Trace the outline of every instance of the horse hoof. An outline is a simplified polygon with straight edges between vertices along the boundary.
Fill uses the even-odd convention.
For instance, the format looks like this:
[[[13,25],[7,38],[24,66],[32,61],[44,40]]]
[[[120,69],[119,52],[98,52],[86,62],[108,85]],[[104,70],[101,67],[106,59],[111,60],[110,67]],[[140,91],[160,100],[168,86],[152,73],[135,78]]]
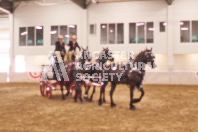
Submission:
[[[69,95],[69,93],[68,93],[64,96],[68,97]]]
[[[77,101],[77,99],[74,99],[75,104]]]
[[[102,101],[98,101],[98,105],[101,106],[102,106]]]
[[[89,99],[88,102],[93,102],[93,100],[91,99]]]
[[[134,106],[130,106],[131,111],[132,110],[136,110],[136,107]]]
[[[116,107],[116,104],[111,104],[111,107]]]
[[[83,103],[83,100],[81,99],[80,98],[80,102]]]
[[[88,100],[86,99],[88,99],[88,95],[86,93],[84,96],[84,99]]]
[[[65,100],[65,97],[63,95],[62,100]]]

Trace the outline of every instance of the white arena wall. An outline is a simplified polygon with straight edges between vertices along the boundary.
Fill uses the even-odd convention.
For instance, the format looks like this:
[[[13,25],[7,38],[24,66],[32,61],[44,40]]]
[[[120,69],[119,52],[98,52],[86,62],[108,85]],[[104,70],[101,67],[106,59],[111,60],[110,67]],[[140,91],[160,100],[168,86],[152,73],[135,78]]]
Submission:
[[[54,25],[68,25],[72,24],[77,25],[77,32],[78,42],[82,45],[80,46],[86,47],[83,45],[87,45],[87,38],[86,34],[87,30],[86,26],[87,24],[87,11],[82,9],[73,3],[69,1],[67,2],[63,2],[56,5],[48,6],[42,6],[32,3],[22,3],[15,11],[12,17],[13,21],[13,42],[11,52],[13,53],[12,56],[12,62],[10,76],[10,82],[30,82],[34,81],[35,82],[39,80],[33,80],[29,77],[28,72],[32,71],[30,70],[32,66],[40,66],[45,64],[48,58],[49,51],[54,51],[55,47],[56,46],[51,46],[51,38],[50,34],[51,26]],[[30,26],[43,26],[44,28],[44,45],[42,46],[19,46],[19,27],[28,27]],[[15,72],[14,57],[21,55],[25,57],[25,64],[26,72],[24,73],[17,73]]]
[[[168,5],[164,0],[159,1],[143,1],[123,2],[99,4],[91,4],[86,11],[71,2],[67,2],[64,4],[58,4],[58,5],[42,7],[37,5],[21,4],[11,16],[13,26],[13,30],[11,40],[11,66],[9,76],[10,82],[34,82],[39,81],[30,79],[28,72],[24,73],[16,73],[14,70],[14,60],[15,56],[21,55],[25,56],[26,63],[26,69],[30,69],[27,66],[35,63],[39,65],[44,64],[47,58],[47,55],[50,50],[54,50],[54,46],[50,46],[50,29],[51,25],[57,25],[76,24],[78,27],[78,40],[79,44],[85,47],[88,45],[91,51],[97,50],[101,51],[103,47],[109,47],[110,50],[115,51],[133,51],[137,53],[146,48],[150,48],[152,47],[156,56],[156,62],[158,69],[147,71],[144,82],[146,84],[189,84],[198,85],[198,79],[196,76],[196,72],[198,72],[198,43],[180,43],[180,21],[185,20],[198,20],[198,16],[196,16],[198,1],[196,0],[174,0],[172,5]],[[129,22],[154,22],[154,44],[129,44]],[[19,47],[19,27],[30,26],[36,26],[40,25],[44,26],[44,46],[38,47]],[[102,45],[100,43],[100,23],[124,23],[124,44]],[[165,33],[159,32],[159,22],[167,22],[168,24]],[[96,35],[89,35],[89,24],[96,24]],[[1,82],[8,80],[6,74],[0,74]]]

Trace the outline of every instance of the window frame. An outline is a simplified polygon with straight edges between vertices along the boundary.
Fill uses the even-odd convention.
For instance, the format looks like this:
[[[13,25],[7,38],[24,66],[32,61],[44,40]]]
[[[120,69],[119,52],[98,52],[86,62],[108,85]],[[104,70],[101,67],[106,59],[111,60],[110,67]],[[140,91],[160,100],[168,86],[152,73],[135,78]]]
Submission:
[[[180,36],[178,37],[180,37],[179,42],[180,40],[180,44],[187,44],[192,43],[192,20],[180,20],[179,23]],[[183,22],[189,22],[189,31],[190,29],[189,34],[189,42],[182,42],[181,39],[181,31],[182,25],[180,23]]]
[[[27,27],[26,32],[27,30],[27,36],[26,40],[27,38],[26,42],[26,46],[31,46],[29,47],[34,46],[36,46],[36,33],[35,26],[30,26],[31,27]],[[34,29],[34,41],[33,45],[29,45],[28,42],[29,38],[28,33],[29,35],[28,28],[32,28],[33,27]]]
[[[96,35],[96,24],[90,24],[89,27],[89,35]],[[93,33],[91,33],[91,26],[93,26]]]
[[[35,46],[40,46],[38,47],[43,46],[44,46],[44,26],[39,26],[42,27],[43,33],[42,31],[43,38],[42,36],[43,41],[42,39],[43,42],[42,45],[37,45],[37,41],[36,43],[37,39],[37,30],[38,30],[40,29],[36,29],[36,25],[35,28],[35,30],[36,34],[35,39],[36,37]]]
[[[124,35],[124,26],[125,24],[121,22],[117,23],[100,23],[100,45],[119,45],[124,44],[125,40]],[[115,43],[111,44],[110,42],[109,44],[109,25],[111,24],[115,24]],[[101,43],[101,26],[103,25],[107,25],[107,43]],[[117,43],[118,39],[118,24],[123,24],[123,43]]]
[[[57,26],[58,27],[57,36],[59,36],[60,32],[60,25],[51,25],[50,28],[50,45],[53,46],[56,44],[54,43],[53,45],[52,41],[52,37],[51,30],[52,32],[52,27],[56,27]]]
[[[50,33],[51,33],[51,27],[54,26],[58,26],[58,36],[59,36],[61,31],[60,30],[61,26],[66,26],[67,28],[67,35],[69,35],[69,37],[66,39],[69,39],[73,36],[70,36],[70,29],[72,27],[68,27],[71,25],[75,26],[76,30],[76,35],[77,37],[78,29],[78,25],[76,24],[69,24],[65,25],[61,24],[63,25],[51,25],[50,28]],[[50,42],[51,44],[49,45],[53,46],[56,44],[54,43],[53,45],[52,41],[51,34],[50,34]],[[63,37],[65,37],[64,35]]]
[[[131,22],[127,25],[129,25],[128,32],[129,30],[129,37],[128,35],[129,39],[128,37],[129,43],[131,45],[137,45],[152,44],[153,46],[154,43],[155,38],[154,40],[154,38],[155,34],[154,36],[155,32],[154,33],[155,29],[155,23],[152,21],[148,21],[144,22],[146,21],[142,21],[140,22]],[[139,32],[138,28],[137,23],[144,23],[144,42],[143,43],[139,43],[137,39],[138,37],[138,30]],[[153,30],[154,28],[153,33],[153,42],[151,43],[147,43],[147,23],[153,23]],[[130,40],[130,26],[131,24],[135,24],[135,43],[132,43]]]
[[[160,21],[159,24],[159,32],[161,33],[165,33],[167,29],[167,22],[165,21]],[[161,30],[161,22],[163,26],[164,26],[164,31]],[[166,26],[163,25],[165,22],[166,24]]]
[[[29,35],[25,34],[25,45],[20,45],[21,41],[20,40],[21,40],[20,36],[21,38],[21,34],[20,30],[21,28],[25,28],[25,32],[27,32],[27,27],[19,27],[19,43],[19,47],[27,46],[27,36]]]
[[[191,29],[190,36],[190,43],[194,43],[192,44],[197,43],[198,43],[198,35],[197,37],[197,41],[193,42],[192,37],[193,39],[192,35],[193,37],[193,21],[194,21],[198,22],[198,20],[190,20],[190,31]]]
[[[37,46],[41,47],[39,46],[44,46],[44,26],[39,26],[42,27],[43,33],[43,44],[42,45],[38,45],[36,44],[37,36],[36,30],[36,26],[28,26],[26,27],[19,27],[19,45],[17,46],[22,47],[27,46],[30,47]],[[32,28],[30,27],[34,27],[34,41],[33,45],[28,45],[28,28]],[[20,45],[20,36],[21,36],[20,32],[20,28],[25,28],[27,33],[26,36],[25,45]]]

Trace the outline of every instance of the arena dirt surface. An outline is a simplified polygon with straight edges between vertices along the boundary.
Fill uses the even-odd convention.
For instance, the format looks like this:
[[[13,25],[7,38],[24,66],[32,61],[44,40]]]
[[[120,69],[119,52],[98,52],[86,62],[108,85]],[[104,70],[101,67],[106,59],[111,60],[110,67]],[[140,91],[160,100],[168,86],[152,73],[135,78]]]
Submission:
[[[6,84],[0,84],[0,132],[198,132],[198,86],[180,86],[158,85],[144,85],[145,95],[142,101],[138,104],[136,104],[136,111],[129,110],[129,89],[123,85],[119,85],[116,90],[114,95],[114,99],[117,104],[117,108],[111,108],[109,103],[110,103],[109,95],[110,85],[108,86],[106,95],[107,103],[102,106],[98,106],[97,102],[99,93],[99,88],[96,92],[93,103],[85,102],[83,104],[74,102],[72,98],[68,98],[64,101],[61,100],[61,95],[60,91],[53,91],[53,98],[50,100],[40,95],[39,90],[39,85],[34,83],[10,83]],[[136,97],[140,95],[137,90],[135,91]]]

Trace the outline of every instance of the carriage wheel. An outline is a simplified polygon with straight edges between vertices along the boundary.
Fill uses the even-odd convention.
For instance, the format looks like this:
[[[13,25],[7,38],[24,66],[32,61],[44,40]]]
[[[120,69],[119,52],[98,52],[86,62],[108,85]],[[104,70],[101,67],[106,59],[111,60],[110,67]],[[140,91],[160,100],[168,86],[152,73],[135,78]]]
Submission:
[[[49,99],[51,99],[52,95],[52,91],[51,87],[47,87],[46,90],[46,97]]]
[[[44,81],[40,81],[40,92],[42,96],[46,95],[44,93],[45,88],[45,84]]]

